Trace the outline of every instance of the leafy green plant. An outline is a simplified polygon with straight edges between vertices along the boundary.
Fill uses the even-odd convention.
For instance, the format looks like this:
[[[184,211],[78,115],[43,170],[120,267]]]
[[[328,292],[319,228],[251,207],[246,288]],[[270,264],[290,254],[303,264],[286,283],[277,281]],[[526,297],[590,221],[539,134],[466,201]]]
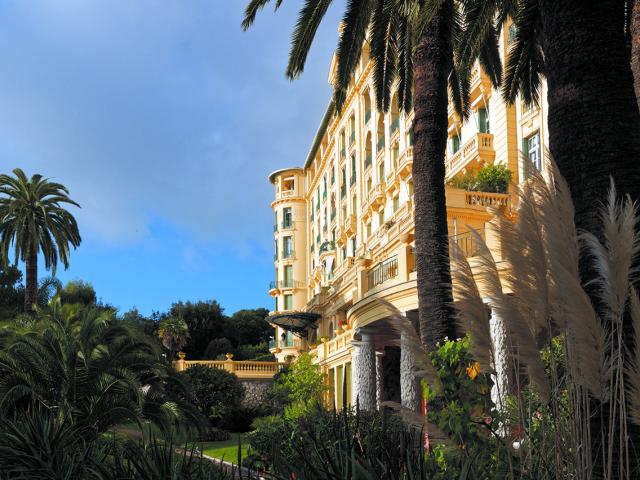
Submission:
[[[289,415],[296,416],[303,415],[307,409],[309,409],[322,402],[322,396],[324,388],[323,376],[318,365],[314,364],[311,355],[307,353],[302,353],[289,368],[288,370],[275,378],[274,382],[272,394],[277,401],[288,407]]]
[[[194,365],[179,375],[186,379],[191,387],[190,400],[198,409],[202,415],[209,419],[212,425],[218,425],[225,416],[235,409],[239,407],[244,397],[245,389],[234,374],[220,369],[215,369],[200,365]]]
[[[180,350],[186,343],[189,337],[189,330],[186,322],[181,317],[167,317],[160,322],[157,333],[162,342],[163,346],[169,350],[171,359],[174,359],[176,352]]]
[[[448,182],[450,186],[470,191],[478,191],[496,193],[507,193],[512,176],[512,172],[503,164],[491,164],[483,167],[476,172],[472,171],[466,172],[455,177]]]

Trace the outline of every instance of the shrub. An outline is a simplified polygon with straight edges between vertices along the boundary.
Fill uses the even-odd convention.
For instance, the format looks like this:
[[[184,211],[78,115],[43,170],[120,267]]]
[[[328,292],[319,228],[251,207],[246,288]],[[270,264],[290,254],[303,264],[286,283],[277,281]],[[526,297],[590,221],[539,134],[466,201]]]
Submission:
[[[197,407],[199,411],[211,421],[213,425],[218,425],[225,416],[239,406],[244,397],[244,388],[235,375],[229,372],[199,365],[195,365],[181,373],[191,385],[191,402]]]
[[[228,410],[220,421],[220,426],[232,432],[247,432],[251,430],[252,424],[256,418],[267,416],[273,413],[273,408],[269,405],[238,405]]]
[[[505,165],[500,164],[496,165],[490,165],[483,167],[476,172],[470,171],[457,176],[450,180],[448,184],[455,188],[459,188],[470,191],[477,191],[497,193],[507,193],[509,184],[512,177],[512,173]]]
[[[96,293],[93,287],[90,283],[79,280],[69,282],[58,292],[57,296],[62,304],[81,304],[85,306],[95,305],[97,301]]]
[[[278,402],[286,405],[293,404],[297,404],[302,407],[309,407],[322,402],[323,384],[323,377],[319,366],[314,364],[311,357],[308,353],[303,353],[295,361],[288,370],[275,378],[272,393],[273,398]]]

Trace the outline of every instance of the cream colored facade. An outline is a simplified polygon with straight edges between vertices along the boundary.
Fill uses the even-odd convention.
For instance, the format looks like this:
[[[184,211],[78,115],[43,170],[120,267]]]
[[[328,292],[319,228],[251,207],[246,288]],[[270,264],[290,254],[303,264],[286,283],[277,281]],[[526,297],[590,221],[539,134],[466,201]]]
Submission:
[[[269,175],[277,194],[271,205],[275,213],[275,280],[269,291],[276,301],[273,313],[316,312],[322,316],[304,339],[277,328],[272,349],[280,362],[309,349],[326,374],[328,385],[327,402],[340,408],[343,402],[351,404],[373,374],[376,402],[386,398],[405,400],[410,393],[397,391],[405,364],[396,369],[397,363],[407,361],[398,350],[400,339],[393,337],[385,323],[387,313],[376,299],[385,298],[411,318],[416,318],[418,305],[413,254],[414,243],[411,115],[399,112],[395,97],[388,115],[376,112],[371,66],[366,45],[342,112],[337,117],[329,106],[303,167],[286,168]],[[446,173],[448,179],[488,164],[505,164],[513,173],[511,191],[525,179],[530,168],[541,168],[542,153],[547,142],[545,107],[526,109],[519,103],[507,106],[477,64],[471,78],[471,116],[465,123],[461,122],[450,105]],[[499,247],[487,222],[492,218],[495,208],[506,210],[513,208],[514,194],[472,192],[446,187],[449,235],[468,256],[473,256],[475,248],[470,229],[480,231],[499,256]],[[501,34],[502,54],[506,53],[508,32],[507,27]],[[336,60],[334,56],[328,79],[332,82]],[[375,368],[361,375],[357,368]]]

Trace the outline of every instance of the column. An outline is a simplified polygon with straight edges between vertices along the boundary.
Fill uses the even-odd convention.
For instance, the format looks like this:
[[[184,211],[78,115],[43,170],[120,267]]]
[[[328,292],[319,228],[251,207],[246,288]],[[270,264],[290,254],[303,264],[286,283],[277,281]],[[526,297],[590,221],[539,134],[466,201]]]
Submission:
[[[402,406],[416,412],[420,412],[421,408],[421,395],[419,382],[414,374],[415,368],[415,358],[414,353],[409,346],[411,342],[408,332],[402,331],[401,336],[400,378],[401,396],[401,402]]]
[[[354,349],[352,353],[352,376],[353,380],[352,401],[354,407],[358,402],[360,410],[367,410],[371,411],[376,409],[376,356],[373,341],[372,331],[368,329],[363,328],[358,331],[362,340],[352,342]]]
[[[381,408],[381,404],[384,400],[384,372],[383,368],[382,361],[384,355],[384,351],[375,351],[376,359],[376,406],[379,411]]]
[[[492,308],[490,320],[490,332],[494,353],[493,366],[495,373],[493,377],[494,384],[492,388],[491,395],[492,400],[499,410],[503,408],[503,400],[509,392],[509,367],[508,350],[506,342],[506,331],[504,323],[496,311]]]

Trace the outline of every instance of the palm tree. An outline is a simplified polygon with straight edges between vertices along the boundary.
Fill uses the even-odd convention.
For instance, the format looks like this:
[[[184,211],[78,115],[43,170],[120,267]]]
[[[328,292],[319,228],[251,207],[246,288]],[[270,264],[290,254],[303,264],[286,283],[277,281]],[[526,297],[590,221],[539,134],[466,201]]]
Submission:
[[[189,329],[187,324],[183,318],[179,317],[167,317],[160,322],[157,333],[164,347],[168,349],[170,353],[170,358],[172,361],[175,357],[176,352],[180,351],[186,344],[189,337]]]
[[[399,104],[405,112],[414,107],[414,151],[413,170],[415,209],[416,255],[419,307],[420,333],[423,344],[431,346],[456,333],[453,316],[445,190],[445,159],[448,121],[447,114],[449,88],[456,109],[462,117],[466,115],[471,60],[479,59],[496,87],[501,75],[496,32],[492,18],[480,18],[484,23],[475,29],[480,36],[476,48],[471,49],[466,63],[454,62],[454,51],[462,35],[471,31],[463,22],[464,3],[452,0],[351,0],[347,5],[337,51],[338,63],[334,102],[338,110],[343,106],[351,76],[357,65],[369,28],[377,107],[385,113],[390,106],[394,83],[397,79]],[[287,75],[292,80],[301,74],[316,31],[332,0],[307,0],[301,10],[293,36]],[[257,14],[270,0],[252,0],[247,7],[242,27],[246,29],[253,24]]]
[[[38,287],[38,254],[42,252],[45,262],[45,268],[54,274],[59,260],[68,269],[70,246],[79,247],[81,240],[76,220],[62,205],[66,204],[80,207],[77,203],[69,198],[67,188],[61,184],[52,182],[36,173],[29,179],[21,169],[17,168],[13,170],[14,176],[0,175],[0,238],[3,263],[7,266],[10,247],[14,246],[16,264],[19,258],[26,263],[26,284],[24,308],[25,312],[32,312],[33,306],[37,301]]]

